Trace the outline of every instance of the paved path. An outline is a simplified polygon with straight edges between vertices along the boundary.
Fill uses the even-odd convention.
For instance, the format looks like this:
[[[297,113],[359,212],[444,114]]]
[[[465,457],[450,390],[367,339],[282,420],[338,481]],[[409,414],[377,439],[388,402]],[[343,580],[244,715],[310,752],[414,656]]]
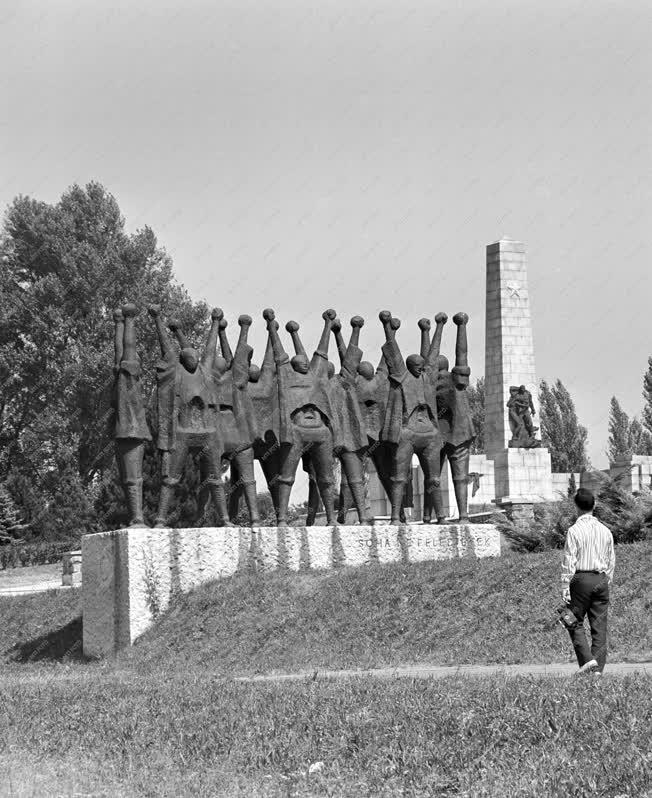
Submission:
[[[372,677],[384,679],[399,678],[442,678],[454,676],[482,676],[491,675],[514,676],[524,675],[543,676],[571,676],[577,673],[577,665],[572,663],[556,663],[550,664],[461,665],[457,666],[410,666],[361,670],[317,670],[293,673],[276,673],[250,676],[234,677],[234,681],[252,682],[269,681],[316,680],[364,677]],[[652,675],[652,662],[632,663],[611,663],[607,662],[605,674],[623,675],[636,672],[644,672]]]
[[[71,587],[62,585],[62,563],[56,563],[47,565],[28,567],[13,568],[0,571],[0,597],[6,597],[28,595],[53,590],[67,590]]]

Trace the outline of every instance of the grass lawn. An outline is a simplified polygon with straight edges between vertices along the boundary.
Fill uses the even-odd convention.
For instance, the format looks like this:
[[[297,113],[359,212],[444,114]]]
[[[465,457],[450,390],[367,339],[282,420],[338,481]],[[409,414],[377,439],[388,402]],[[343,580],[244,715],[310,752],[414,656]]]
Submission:
[[[572,657],[566,632],[553,622],[558,601],[559,551],[484,561],[469,560],[374,567],[319,574],[238,576],[205,586],[182,598],[136,645],[111,662],[86,662],[81,651],[81,590],[0,599],[0,739],[1,795],[190,796],[620,796],[652,798],[652,678],[642,675],[595,678],[478,677],[438,680],[376,680],[360,677],[336,682],[236,683],[228,676],[261,672],[419,664],[562,662]],[[650,576],[652,543],[619,546],[610,614],[610,660],[651,659],[652,641]]]
[[[36,683],[0,683],[0,763],[5,777],[3,795],[256,796],[630,796],[643,797],[652,785],[652,752],[649,734],[652,723],[652,679],[642,676],[571,679],[489,678],[378,681],[360,678],[338,682],[243,684],[217,678],[196,668],[171,675],[164,670],[146,675],[108,673],[99,669],[94,678],[45,678]]]

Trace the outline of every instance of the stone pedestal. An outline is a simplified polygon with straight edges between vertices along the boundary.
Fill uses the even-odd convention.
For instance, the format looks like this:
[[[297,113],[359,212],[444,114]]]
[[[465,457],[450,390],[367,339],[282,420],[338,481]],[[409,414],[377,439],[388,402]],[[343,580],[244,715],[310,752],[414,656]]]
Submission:
[[[515,448],[502,450],[494,456],[496,503],[501,507],[508,503],[514,504],[533,503],[554,500],[552,485],[551,462],[550,452],[545,448],[529,449]]]
[[[82,584],[82,550],[68,552],[64,553],[62,563],[62,585],[67,586],[78,586]]]
[[[109,656],[132,643],[182,594],[206,582],[231,576],[241,570],[265,571],[281,568],[291,572],[303,570],[362,566],[370,563],[413,562],[461,557],[492,557],[500,555],[500,535],[492,524],[438,525],[407,524],[403,526],[362,526],[266,528],[122,529],[83,537],[84,578],[82,586],[83,648],[86,656],[95,657]]]

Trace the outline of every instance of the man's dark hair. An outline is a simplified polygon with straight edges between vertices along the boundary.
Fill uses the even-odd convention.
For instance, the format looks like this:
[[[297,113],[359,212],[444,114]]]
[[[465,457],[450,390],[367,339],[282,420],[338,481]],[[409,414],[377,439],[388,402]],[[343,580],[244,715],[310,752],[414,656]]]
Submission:
[[[579,510],[583,512],[588,512],[594,509],[595,499],[593,493],[589,490],[585,488],[579,488],[575,494],[574,501]]]

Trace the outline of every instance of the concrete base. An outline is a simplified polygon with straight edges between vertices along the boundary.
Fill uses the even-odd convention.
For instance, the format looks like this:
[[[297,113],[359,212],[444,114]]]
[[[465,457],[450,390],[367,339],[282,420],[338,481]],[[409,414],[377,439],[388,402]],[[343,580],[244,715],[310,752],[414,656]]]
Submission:
[[[551,457],[547,448],[526,449],[522,448],[509,448],[497,453],[494,457],[496,502],[500,507],[505,502],[524,501],[535,503],[555,500],[552,487]]]
[[[82,584],[82,550],[67,552],[63,554],[62,565],[62,585],[67,586],[78,586]]]
[[[492,557],[500,555],[500,535],[493,524],[417,525],[400,526],[363,526],[267,528],[125,529],[84,536],[82,542],[84,573],[82,592],[84,655],[94,657],[110,656],[123,647],[131,645],[178,596],[206,582],[230,576],[241,570],[267,571],[281,568],[291,571],[365,565],[369,563],[414,562],[462,557]]]

